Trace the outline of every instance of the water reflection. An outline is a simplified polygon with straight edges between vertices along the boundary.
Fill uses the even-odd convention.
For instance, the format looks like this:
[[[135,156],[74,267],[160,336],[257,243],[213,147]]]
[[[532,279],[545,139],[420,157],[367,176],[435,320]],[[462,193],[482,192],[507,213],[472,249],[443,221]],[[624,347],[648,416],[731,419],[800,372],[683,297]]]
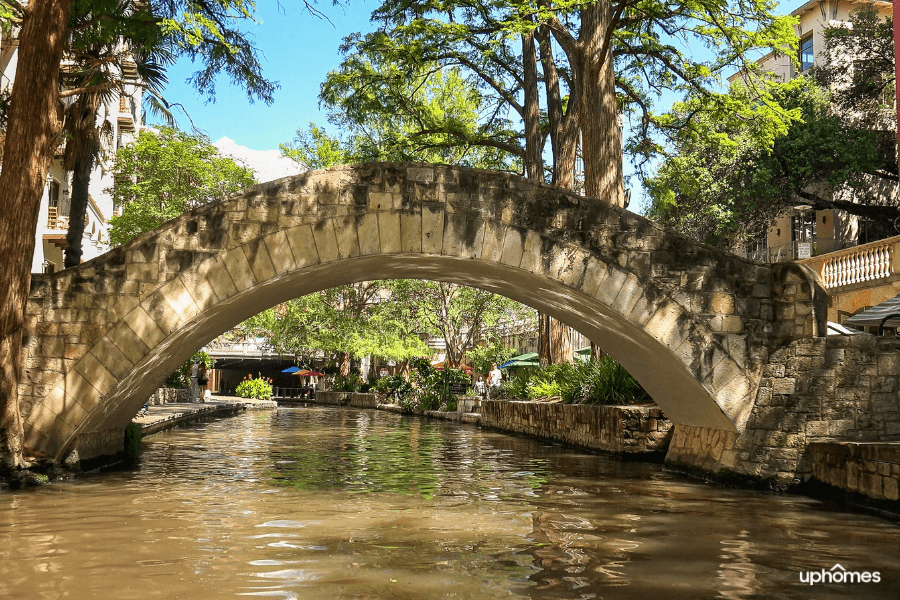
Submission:
[[[376,412],[313,408],[253,414],[186,428],[150,439],[139,469],[76,480],[72,483],[0,495],[0,598],[218,598],[234,596],[311,599],[376,598],[600,598],[609,599],[898,598],[900,527],[874,518],[832,513],[813,500],[715,488],[672,476],[651,465],[622,463],[527,439]],[[850,569],[881,570],[884,584],[804,587],[798,580],[800,571],[831,567],[838,562]]]

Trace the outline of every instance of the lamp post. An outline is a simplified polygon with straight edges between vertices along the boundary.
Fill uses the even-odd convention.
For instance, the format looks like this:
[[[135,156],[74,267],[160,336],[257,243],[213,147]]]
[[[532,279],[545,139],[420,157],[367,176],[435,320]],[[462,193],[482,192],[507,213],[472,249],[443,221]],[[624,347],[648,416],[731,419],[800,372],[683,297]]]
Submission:
[[[796,259],[803,259],[812,257],[811,247],[811,243],[807,241],[805,217],[806,213],[814,208],[809,205],[799,205],[793,207],[799,214],[799,225],[800,231],[798,243]]]

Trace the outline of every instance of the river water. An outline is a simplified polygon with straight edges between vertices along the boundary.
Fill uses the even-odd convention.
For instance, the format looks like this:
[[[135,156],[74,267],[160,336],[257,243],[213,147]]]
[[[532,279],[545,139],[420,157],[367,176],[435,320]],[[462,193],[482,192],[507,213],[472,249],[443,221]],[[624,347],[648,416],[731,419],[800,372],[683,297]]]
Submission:
[[[806,498],[718,488],[664,472],[658,465],[626,463],[535,440],[382,412],[313,407],[280,409],[191,425],[148,438],[137,468],[93,475],[35,489],[0,493],[0,598],[31,599],[273,598],[300,599],[471,599],[520,598],[547,599],[900,599],[900,525],[879,518],[834,512],[825,504]],[[801,576],[810,571],[833,570],[835,563],[852,572],[878,572],[879,583],[802,583]]]

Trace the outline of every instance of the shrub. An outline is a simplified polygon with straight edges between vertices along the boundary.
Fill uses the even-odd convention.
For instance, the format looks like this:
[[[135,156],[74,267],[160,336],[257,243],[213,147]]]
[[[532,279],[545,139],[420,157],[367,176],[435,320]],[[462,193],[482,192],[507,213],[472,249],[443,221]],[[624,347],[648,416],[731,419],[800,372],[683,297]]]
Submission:
[[[335,380],[332,386],[333,391],[355,392],[359,391],[364,384],[364,382],[358,374],[352,374],[345,376],[338,376]]]
[[[505,380],[501,386],[499,397],[508,398],[536,399],[558,396],[567,403],[626,404],[644,402],[650,399],[647,393],[631,375],[609,355],[596,360],[577,362],[573,365],[567,364],[550,365],[543,368],[532,368],[523,370]]]
[[[272,396],[272,389],[271,380],[264,378],[253,379],[249,374],[244,380],[240,382],[236,388],[235,392],[238,397],[246,398],[265,399],[270,399]]]

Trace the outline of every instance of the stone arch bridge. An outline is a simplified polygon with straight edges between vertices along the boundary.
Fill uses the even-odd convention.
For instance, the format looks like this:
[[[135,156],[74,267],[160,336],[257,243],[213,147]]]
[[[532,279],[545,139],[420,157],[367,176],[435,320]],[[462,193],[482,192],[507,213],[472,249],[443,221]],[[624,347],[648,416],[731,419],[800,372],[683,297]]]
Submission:
[[[149,395],[198,348],[237,323],[276,303],[334,286],[371,279],[422,278],[472,285],[502,294],[547,313],[581,331],[625,365],[675,423],[740,432],[748,420],[769,354],[795,340],[824,332],[824,297],[811,271],[794,264],[760,265],[697,243],[610,204],[511,175],[455,167],[418,164],[372,164],[334,168],[262,184],[196,209],[88,263],[56,274],[35,276],[27,310],[30,332],[23,349],[26,368],[19,392],[27,446],[59,459],[76,448],[83,459],[118,452],[124,428]]]

